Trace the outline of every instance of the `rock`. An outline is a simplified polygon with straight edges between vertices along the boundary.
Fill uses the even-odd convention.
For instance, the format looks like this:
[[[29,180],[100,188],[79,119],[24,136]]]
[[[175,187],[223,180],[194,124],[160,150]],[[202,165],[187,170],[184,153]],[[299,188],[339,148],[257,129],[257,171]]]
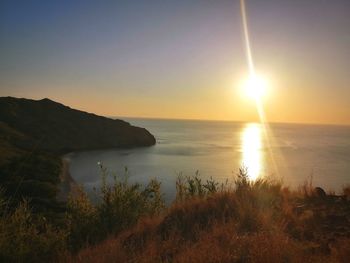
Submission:
[[[326,199],[327,195],[325,191],[320,187],[315,187],[314,192],[315,197],[323,199]]]

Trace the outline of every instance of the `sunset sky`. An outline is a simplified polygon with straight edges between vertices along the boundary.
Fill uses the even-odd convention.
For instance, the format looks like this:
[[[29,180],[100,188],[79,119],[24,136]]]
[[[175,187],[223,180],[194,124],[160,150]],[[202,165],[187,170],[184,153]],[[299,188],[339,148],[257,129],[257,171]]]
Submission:
[[[38,99],[47,97],[72,107],[108,116],[123,116],[252,121],[258,120],[254,101],[245,97],[239,85],[248,71],[246,59],[239,0],[214,0],[102,1],[31,1],[1,0],[0,5],[0,96],[12,96]],[[252,51],[256,70],[267,77],[269,81],[268,93],[264,100],[264,107],[268,121],[285,122],[350,124],[350,0],[246,0],[248,22]]]

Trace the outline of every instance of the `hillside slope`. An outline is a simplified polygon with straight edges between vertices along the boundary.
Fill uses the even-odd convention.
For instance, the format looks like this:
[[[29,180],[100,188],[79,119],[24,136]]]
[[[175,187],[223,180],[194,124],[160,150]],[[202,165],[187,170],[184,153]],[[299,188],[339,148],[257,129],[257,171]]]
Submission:
[[[155,144],[155,138],[146,129],[132,126],[127,122],[120,120],[115,120],[70,108],[59,103],[46,99],[36,101],[27,99],[21,99],[10,97],[0,97],[0,133],[4,142],[4,137],[14,138],[12,142],[16,148],[23,149],[31,149],[34,147],[40,150],[61,153],[78,150],[86,150],[108,148],[129,147],[150,146]]]
[[[10,97],[0,97],[0,195],[3,190],[4,194],[12,200],[14,206],[24,198],[28,199],[34,210],[48,214],[54,213],[52,217],[57,218],[57,212],[61,212],[65,208],[56,200],[62,167],[61,155],[71,151],[111,148],[151,146],[155,144],[155,138],[146,129],[132,126],[127,122],[120,120],[115,120],[73,109],[48,99],[38,100],[21,99]]]

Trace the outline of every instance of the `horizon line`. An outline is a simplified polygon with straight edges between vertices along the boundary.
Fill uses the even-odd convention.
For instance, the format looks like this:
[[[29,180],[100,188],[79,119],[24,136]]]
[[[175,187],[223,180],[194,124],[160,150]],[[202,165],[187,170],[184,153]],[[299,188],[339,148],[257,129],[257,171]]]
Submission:
[[[218,119],[210,119],[188,118],[174,118],[168,117],[170,118],[160,117],[152,117],[132,116],[128,116],[108,115],[103,115],[103,116],[108,118],[129,119],[135,119],[156,120],[160,120],[181,121],[188,121],[209,122],[225,122],[246,123],[261,123],[258,121],[250,121],[240,120]],[[285,124],[298,125],[329,126],[343,126],[350,127],[350,123],[348,124],[332,123],[304,122],[295,122],[271,121],[266,122],[269,124]]]
[[[37,101],[48,99],[52,101],[77,110],[109,118],[120,119],[128,118],[133,119],[143,119],[164,120],[168,120],[191,121],[224,122],[249,123],[261,123],[258,121],[237,120],[223,119],[210,119],[190,118],[186,118],[158,117],[136,116],[125,116],[106,114],[101,114],[90,111],[77,108],[71,105],[67,105],[66,103],[50,98],[46,97],[38,98],[30,98],[19,96],[19,97],[11,95],[0,95],[1,98],[10,98],[23,99]],[[286,124],[303,125],[326,126],[336,126],[349,127],[350,123],[335,123],[313,122],[308,122],[286,121],[268,121],[265,123],[272,124]]]

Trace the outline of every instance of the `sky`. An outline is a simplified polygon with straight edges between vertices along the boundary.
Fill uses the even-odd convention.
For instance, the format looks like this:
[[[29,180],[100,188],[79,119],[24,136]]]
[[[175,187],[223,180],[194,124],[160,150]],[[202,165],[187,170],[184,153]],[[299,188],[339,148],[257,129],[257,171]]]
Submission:
[[[255,102],[244,95],[241,88],[242,80],[248,73],[239,0],[208,0],[82,1],[35,1],[0,0],[0,96],[12,96],[36,99],[49,98],[74,108],[108,116],[143,117],[244,121],[257,121],[258,117]],[[268,79],[268,91],[263,101],[266,118],[272,122],[350,124],[350,0],[246,0],[247,18],[253,58],[256,70]]]

